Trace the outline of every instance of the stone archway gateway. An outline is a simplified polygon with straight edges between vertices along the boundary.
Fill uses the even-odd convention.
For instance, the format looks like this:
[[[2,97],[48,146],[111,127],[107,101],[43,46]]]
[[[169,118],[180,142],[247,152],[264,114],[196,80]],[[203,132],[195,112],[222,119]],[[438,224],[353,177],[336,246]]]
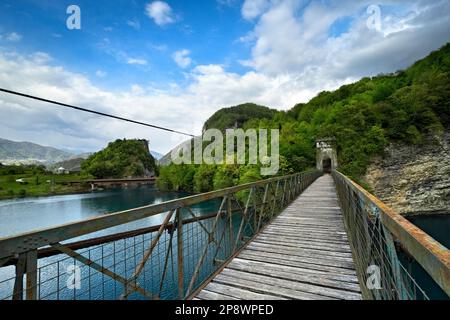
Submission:
[[[332,168],[331,160],[330,158],[326,158],[322,160],[322,164],[323,172],[327,173],[331,173],[331,166]]]
[[[336,139],[333,137],[329,137],[316,140],[316,166],[317,170],[329,173],[338,167],[336,147]]]

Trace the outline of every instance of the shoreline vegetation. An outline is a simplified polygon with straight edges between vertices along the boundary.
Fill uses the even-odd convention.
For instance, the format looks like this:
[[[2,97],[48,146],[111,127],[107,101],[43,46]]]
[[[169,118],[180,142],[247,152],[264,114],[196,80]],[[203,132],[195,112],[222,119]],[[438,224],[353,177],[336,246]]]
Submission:
[[[0,200],[19,198],[43,196],[84,193],[90,191],[90,185],[82,182],[85,180],[93,178],[92,176],[76,173],[62,174],[60,175],[45,171],[43,166],[28,165],[16,166],[6,166],[2,165],[0,168]],[[73,184],[69,184],[68,181],[80,181],[80,183]]]
[[[93,154],[81,163],[81,172],[67,172],[64,170],[60,175],[47,170],[43,165],[6,165],[0,164],[0,199],[22,198],[30,196],[47,196],[63,194],[70,194],[83,193],[91,190],[91,184],[82,182],[88,180],[110,178],[133,178],[153,176],[157,173],[158,169],[152,156],[148,148],[148,141],[135,139],[120,139],[111,142],[102,150]],[[70,183],[75,181],[78,183]]]

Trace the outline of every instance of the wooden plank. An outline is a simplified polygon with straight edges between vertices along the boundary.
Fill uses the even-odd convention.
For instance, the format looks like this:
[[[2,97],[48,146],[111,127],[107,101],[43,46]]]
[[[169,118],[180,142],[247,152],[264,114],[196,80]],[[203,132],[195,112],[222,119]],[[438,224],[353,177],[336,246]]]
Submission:
[[[308,263],[319,265],[330,266],[340,268],[345,268],[351,270],[353,267],[352,263],[345,261],[337,261],[333,259],[329,259],[320,257],[319,258],[311,257],[310,258],[306,257],[292,256],[281,253],[277,253],[262,251],[251,250],[245,249],[239,256],[245,257],[257,255],[262,257],[266,257],[272,259],[279,259],[285,261]]]
[[[301,267],[309,269],[325,271],[330,272],[334,272],[337,274],[356,275],[356,271],[348,269],[331,266],[317,264],[313,264],[308,262],[304,262],[288,260],[281,259],[258,255],[258,254],[254,255],[250,254],[246,254],[238,257],[240,257],[243,259],[263,262],[267,262],[276,264],[297,267]]]
[[[247,253],[267,255],[272,256],[276,258],[279,255],[291,257],[293,258],[288,260],[307,262],[309,261],[327,265],[342,267],[351,268],[353,267],[353,262],[352,258],[333,256],[326,255],[325,253],[320,254],[308,252],[298,252],[288,251],[283,248],[283,252],[280,254],[280,248],[277,249],[264,247],[256,246],[249,245],[247,249],[243,252]]]
[[[310,244],[315,246],[320,249],[321,248],[330,248],[341,251],[349,252],[350,248],[347,244],[340,242],[323,242],[316,239],[307,238],[303,237],[299,237],[298,239],[289,239],[284,237],[276,236],[271,236],[267,235],[265,236],[261,236],[255,239],[262,242],[269,242],[281,244],[285,246],[300,244]]]
[[[301,249],[297,248],[293,249],[289,247],[283,247],[283,253],[291,255],[299,256],[322,257],[324,256],[331,259],[336,259],[342,261],[347,261],[352,263],[353,261],[352,257],[350,253],[338,253],[330,251],[316,250],[305,249],[303,248]],[[263,250],[269,252],[279,252],[281,248],[274,245],[263,244],[261,243],[253,242],[248,245],[247,249],[258,250]]]
[[[232,271],[232,275],[228,276],[223,272],[218,275],[214,280],[215,283],[219,283],[236,287],[254,292],[265,294],[271,294],[290,299],[309,300],[330,300],[329,296],[324,296],[303,291],[291,289],[285,285],[280,287],[281,280],[277,283],[272,282],[270,277],[264,277],[267,281],[257,281],[263,276],[251,275],[251,277],[244,277],[237,271]]]
[[[272,277],[234,270],[229,270],[225,269],[222,273],[218,275],[214,281],[219,281],[223,278],[225,282],[230,282],[235,281],[236,284],[242,284],[256,290],[273,290],[272,292],[288,298],[305,299],[328,299],[332,298],[337,299],[361,300],[361,293],[355,292],[351,292],[323,286]],[[305,293],[309,293],[306,296]]]
[[[347,237],[345,234],[341,234],[337,232],[329,232],[323,231],[319,229],[306,229],[296,228],[292,227],[291,229],[273,227],[266,229],[263,233],[265,234],[269,233],[270,234],[274,233],[283,236],[291,236],[296,237],[297,235],[301,235],[311,237],[315,237],[319,236],[319,237],[328,239],[333,240],[344,240],[344,242],[347,242]]]
[[[213,281],[206,286],[205,290],[233,297],[238,299],[251,300],[286,300],[286,298],[281,297],[274,295],[256,293],[249,290],[246,290],[223,284],[217,283]]]
[[[274,236],[283,237],[288,239],[305,238],[317,238],[323,242],[328,242],[343,241],[344,243],[348,243],[347,239],[345,239],[341,236],[337,235],[329,235],[312,232],[306,231],[305,232],[299,231],[296,232],[294,231],[289,232],[287,231],[282,232],[282,231],[272,229],[268,229],[263,231],[260,235],[267,236]],[[321,236],[326,236],[324,237],[319,237]]]
[[[322,230],[342,230],[344,224],[340,225],[336,224],[331,226],[317,223],[316,224],[306,223],[298,223],[286,221],[280,221],[278,222],[272,222],[272,224],[270,225],[284,227],[289,227],[308,228],[319,228]]]
[[[197,298],[204,300],[238,300],[237,298],[214,292],[209,291],[205,289],[204,288],[197,296]]]
[[[326,233],[330,233],[334,232],[338,233],[342,232],[343,226],[329,226],[318,224],[302,224],[298,223],[294,224],[286,223],[280,224],[282,223],[273,223],[273,227],[276,228],[291,228],[297,230],[302,230],[306,231],[319,230],[322,232]]]
[[[273,224],[269,226],[263,231],[270,230],[276,230],[282,232],[286,232],[290,233],[295,232],[313,232],[318,234],[333,235],[347,238],[346,232],[342,228],[334,227],[326,227],[322,228],[317,226],[309,226],[305,225],[299,226],[293,224],[289,225],[283,225]]]
[[[296,289],[297,290],[333,297],[338,299],[342,297],[341,291],[350,291],[356,294],[355,298],[361,297],[360,289],[358,284],[344,281],[337,281],[318,275],[307,275],[285,272],[278,270],[269,273],[263,266],[259,268],[243,268],[239,269],[235,268],[228,268],[224,269],[221,275],[226,275],[233,276],[237,278],[247,275],[256,281],[258,275],[266,277],[259,279],[264,279],[264,283],[283,286],[283,284]],[[330,288],[340,290],[335,292],[336,295],[326,293]],[[232,271],[237,271],[234,273],[230,272]]]
[[[329,252],[329,251],[337,253],[350,254],[351,256],[351,251],[350,247],[343,246],[339,247],[330,245],[320,245],[306,241],[299,241],[297,242],[283,243],[283,247],[285,247],[289,249],[293,248],[304,249],[320,250],[321,251]],[[280,245],[276,240],[256,239],[251,242],[256,243],[274,245]]]
[[[278,271],[284,272],[288,274],[308,276],[315,276],[322,277],[327,279],[334,280],[341,282],[358,283],[356,275],[341,274],[330,272],[326,270],[308,269],[309,268],[295,267],[289,266],[266,262],[257,261],[238,258],[236,258],[226,267],[228,268],[241,270],[245,271],[250,270],[266,270],[267,272],[271,272],[275,274]]]
[[[310,233],[304,234],[298,231],[297,235],[293,234],[282,234],[272,231],[268,231],[261,234],[267,237],[282,238],[279,240],[289,240],[294,241],[298,240],[311,241],[317,242],[319,244],[336,244],[346,246],[348,242],[346,239],[342,239],[340,238],[322,235],[315,235]]]
[[[313,242],[318,245],[328,245],[343,248],[349,248],[349,244],[344,241],[336,241],[324,239],[316,237],[308,237],[301,235],[296,236],[298,237],[290,236],[285,236],[272,233],[264,233],[257,237],[257,239],[265,239],[277,241],[280,243],[295,243],[298,241],[309,242]]]

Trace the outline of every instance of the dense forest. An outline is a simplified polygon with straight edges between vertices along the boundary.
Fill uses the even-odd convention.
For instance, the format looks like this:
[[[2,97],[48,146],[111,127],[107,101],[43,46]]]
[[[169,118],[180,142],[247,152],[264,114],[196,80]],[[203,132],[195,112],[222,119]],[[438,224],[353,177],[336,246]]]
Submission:
[[[341,171],[357,180],[363,175],[372,158],[377,155],[382,155],[385,148],[390,142],[398,142],[416,145],[424,143],[424,136],[440,134],[449,127],[450,119],[450,43],[417,62],[406,70],[393,73],[364,78],[355,83],[343,86],[334,92],[323,91],[307,103],[296,104],[290,111],[279,111],[252,104],[247,104],[219,110],[205,124],[205,128],[217,128],[222,130],[237,126],[243,128],[269,128],[280,129],[280,175],[305,170],[315,166],[315,139],[323,137],[333,136],[337,139],[338,157]],[[161,167],[158,185],[164,189],[203,192],[261,179],[259,165],[203,165],[172,165]]]
[[[135,177],[141,177],[155,172],[156,168],[155,160],[154,159],[149,152],[146,140],[126,139],[121,140],[119,139],[113,142],[110,142],[106,148],[93,154],[81,164],[82,172],[93,176],[96,178],[112,178]]]
[[[227,108],[223,108],[215,113],[205,122],[204,126],[204,130],[212,128],[218,129],[223,131],[228,128],[233,128],[235,127],[240,128],[248,121],[252,119],[272,119],[276,115],[278,111],[267,107],[251,103],[246,103],[240,105]]]

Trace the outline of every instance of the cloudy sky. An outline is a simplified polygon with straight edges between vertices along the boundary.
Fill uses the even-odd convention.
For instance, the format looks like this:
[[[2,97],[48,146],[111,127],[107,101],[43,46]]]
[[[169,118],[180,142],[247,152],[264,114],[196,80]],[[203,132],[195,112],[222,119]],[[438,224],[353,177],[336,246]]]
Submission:
[[[299,102],[306,102],[320,91],[333,89],[363,77],[402,69],[450,41],[450,0],[382,0],[374,1],[334,0],[313,1],[293,0],[188,0],[154,1],[2,0],[0,4],[0,87],[6,88],[192,133],[199,134],[203,123],[210,115],[220,108],[246,102],[253,102],[279,109],[288,109]],[[69,110],[0,93],[0,137],[20,141],[29,141],[80,152],[97,150],[116,138],[148,138],[152,150],[164,153],[186,137]],[[73,22],[69,6],[75,4],[80,8],[80,29],[68,29],[67,19]]]

